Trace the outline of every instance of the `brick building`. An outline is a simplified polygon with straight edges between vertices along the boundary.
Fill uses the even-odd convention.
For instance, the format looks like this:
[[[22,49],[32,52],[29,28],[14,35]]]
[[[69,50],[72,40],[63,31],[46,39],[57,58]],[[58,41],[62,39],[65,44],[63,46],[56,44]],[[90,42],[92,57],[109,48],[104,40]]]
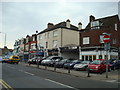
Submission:
[[[89,18],[89,22],[85,29],[81,30],[80,37],[81,54],[79,55],[81,55],[81,59],[88,60],[101,59],[105,59],[106,55],[106,53],[104,49],[103,37],[103,33],[106,33],[111,34],[110,37],[111,41],[110,42],[110,48],[108,56],[108,59],[113,58],[118,58],[119,54],[118,52],[118,48],[120,48],[120,23],[118,15],[110,16],[98,19],[95,19],[95,17],[91,15]]]

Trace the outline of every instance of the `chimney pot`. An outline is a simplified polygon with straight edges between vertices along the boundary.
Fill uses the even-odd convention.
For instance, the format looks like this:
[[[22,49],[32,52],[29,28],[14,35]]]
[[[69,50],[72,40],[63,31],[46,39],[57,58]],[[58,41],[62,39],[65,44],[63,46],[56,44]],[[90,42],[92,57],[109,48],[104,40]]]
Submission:
[[[68,18],[66,21],[66,27],[69,28],[70,28],[70,20]]]
[[[95,18],[92,14],[89,18],[89,20],[90,22],[95,20]]]
[[[48,23],[48,28],[50,28],[54,27],[54,24],[52,23]]]
[[[78,30],[81,30],[82,28],[82,23],[80,21],[78,24]]]

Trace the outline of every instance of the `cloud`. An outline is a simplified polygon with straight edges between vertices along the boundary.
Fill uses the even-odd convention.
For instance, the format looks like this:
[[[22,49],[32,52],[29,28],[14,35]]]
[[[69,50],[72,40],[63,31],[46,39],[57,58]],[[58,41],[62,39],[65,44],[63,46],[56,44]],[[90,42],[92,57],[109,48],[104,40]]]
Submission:
[[[68,19],[70,19],[72,24],[78,26],[76,25],[80,22],[82,22],[84,28],[87,24],[89,19],[89,17],[91,14],[95,16],[97,18],[101,18],[110,15],[116,14],[118,10],[117,3],[118,2],[103,2],[105,3],[99,2],[68,2],[59,0],[59,2],[2,2],[2,15],[0,12],[0,17],[2,17],[2,31],[3,29],[6,34],[7,32],[7,42],[12,43],[10,47],[13,48],[14,41],[17,39],[19,39],[26,36],[27,34],[31,35],[35,33],[36,30],[40,31],[45,29],[47,27],[47,23],[50,22],[56,24],[60,22],[65,21]],[[9,45],[8,43],[6,44]]]

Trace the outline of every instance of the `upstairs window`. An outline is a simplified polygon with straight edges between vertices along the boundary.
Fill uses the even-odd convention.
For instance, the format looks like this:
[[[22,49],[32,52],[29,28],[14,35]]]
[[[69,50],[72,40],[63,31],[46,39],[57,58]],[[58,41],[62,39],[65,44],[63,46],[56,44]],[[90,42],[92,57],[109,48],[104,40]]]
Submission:
[[[117,40],[114,38],[112,41],[113,44],[116,44]]]
[[[39,35],[39,40],[43,39],[42,38],[42,35]]]
[[[100,43],[104,43],[103,39],[104,35],[100,35]]]
[[[53,48],[57,48],[58,44],[57,40],[53,40]]]
[[[117,32],[117,24],[115,24],[115,29]]]
[[[54,32],[53,30],[53,34],[54,38],[56,36],[58,36],[58,31],[56,29]]]
[[[83,37],[83,44],[90,44],[90,37]]]
[[[100,29],[100,25],[99,21],[92,21],[90,25],[91,25],[91,29]]]

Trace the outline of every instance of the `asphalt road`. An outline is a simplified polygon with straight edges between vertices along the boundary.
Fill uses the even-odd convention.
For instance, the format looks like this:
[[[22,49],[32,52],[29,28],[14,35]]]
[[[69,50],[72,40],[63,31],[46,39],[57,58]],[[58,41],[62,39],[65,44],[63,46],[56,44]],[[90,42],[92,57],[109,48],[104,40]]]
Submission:
[[[65,74],[59,73],[54,72],[40,69],[36,68],[28,67],[21,65],[13,64],[9,64],[5,63],[3,64],[2,65],[2,80],[6,82],[7,84],[13,88],[27,88],[25,89],[30,88],[40,88],[44,89],[42,88],[54,89],[52,88],[59,89],[68,89],[68,90],[72,89],[72,90],[84,88],[107,88],[111,89],[116,88],[117,90],[118,86],[118,83],[112,82],[106,82],[102,81],[92,80],[87,79],[87,76],[86,79],[80,78],[82,77],[77,77]]]

